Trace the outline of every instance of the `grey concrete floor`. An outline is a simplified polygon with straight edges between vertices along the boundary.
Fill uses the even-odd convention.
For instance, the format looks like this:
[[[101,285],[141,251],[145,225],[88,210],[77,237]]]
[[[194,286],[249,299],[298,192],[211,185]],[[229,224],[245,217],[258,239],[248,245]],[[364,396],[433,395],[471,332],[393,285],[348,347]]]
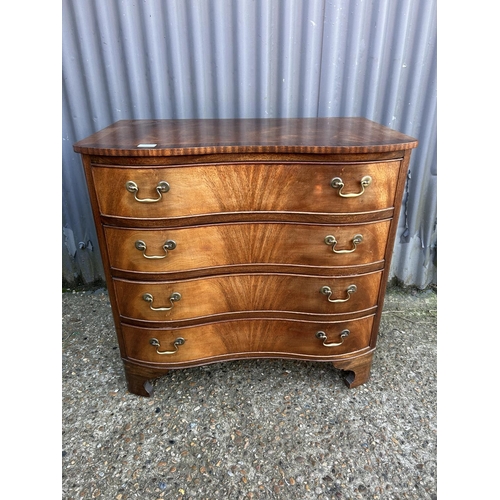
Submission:
[[[67,500],[100,498],[108,500],[207,499],[319,499],[437,499],[436,319],[437,299],[435,290],[413,291],[392,287],[388,289],[370,381],[354,390],[347,388],[331,364],[284,360],[257,360],[235,361],[175,371],[157,380],[153,398],[144,398],[128,393],[113,327],[110,305],[105,290],[62,294],[62,445],[62,499]]]

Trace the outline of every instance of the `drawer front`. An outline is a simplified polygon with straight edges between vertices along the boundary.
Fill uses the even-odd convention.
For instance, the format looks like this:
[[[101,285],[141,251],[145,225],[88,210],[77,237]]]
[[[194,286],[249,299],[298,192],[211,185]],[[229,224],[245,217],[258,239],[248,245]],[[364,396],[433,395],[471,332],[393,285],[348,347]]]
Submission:
[[[146,321],[160,322],[212,317],[219,315],[264,312],[287,312],[295,314],[326,315],[351,313],[368,309],[376,306],[381,280],[382,271],[372,273],[346,277],[330,277],[302,276],[279,274],[237,274],[176,281],[141,283],[115,279],[114,284],[120,315],[125,318]]]
[[[259,264],[302,266],[330,268],[361,265],[384,260],[390,220],[373,223],[333,226],[323,225],[256,223],[226,224],[162,230],[149,229],[141,230],[105,227],[105,232],[110,264],[113,269],[142,273],[165,273],[231,266]],[[327,237],[333,237],[337,243],[332,243]]]
[[[167,363],[173,365],[196,361],[200,364],[212,360],[240,357],[295,357],[305,359],[320,360],[362,350],[369,347],[373,320],[373,315],[355,320],[340,322],[315,322],[280,320],[265,320],[257,319],[228,321],[170,330],[166,329],[146,329],[125,325],[121,325],[126,354],[129,359],[154,363]],[[184,343],[175,346],[174,341],[183,338]],[[318,332],[323,332],[326,338],[319,338]]]
[[[241,212],[283,212],[306,213],[352,213],[369,212],[393,207],[400,160],[376,163],[330,164],[307,163],[301,164],[221,164],[217,165],[135,168],[115,166],[93,166],[92,170],[101,214],[108,216],[136,218],[148,220]],[[362,178],[371,177],[371,183],[363,188]],[[333,178],[342,179],[338,187],[331,187]],[[163,183],[168,183],[168,191],[162,192]],[[131,182],[130,192],[126,187]],[[347,194],[354,197],[342,197]]]

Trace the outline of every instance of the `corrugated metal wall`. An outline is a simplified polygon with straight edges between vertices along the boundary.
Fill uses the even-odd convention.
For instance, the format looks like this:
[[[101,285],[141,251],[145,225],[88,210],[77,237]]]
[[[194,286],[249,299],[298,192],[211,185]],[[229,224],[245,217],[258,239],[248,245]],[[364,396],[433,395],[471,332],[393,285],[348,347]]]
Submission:
[[[436,0],[131,0],[63,0],[63,211],[62,246],[63,280],[70,285],[80,282],[91,285],[104,278],[80,157],[71,150],[73,143],[120,119],[149,118],[308,117],[323,116],[364,116],[419,139],[419,147],[413,152],[408,185],[390,274],[407,284],[422,288],[436,282]]]

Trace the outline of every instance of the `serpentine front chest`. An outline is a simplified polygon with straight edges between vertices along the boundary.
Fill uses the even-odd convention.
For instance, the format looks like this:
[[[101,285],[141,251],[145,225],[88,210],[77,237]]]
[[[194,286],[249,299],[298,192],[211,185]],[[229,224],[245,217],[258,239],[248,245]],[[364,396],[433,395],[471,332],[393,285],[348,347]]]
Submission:
[[[152,392],[151,380],[173,369],[244,358],[285,358],[329,362],[342,371],[349,388],[367,382],[370,373],[411,150],[417,145],[417,140],[363,118],[308,118],[300,119],[248,119],[122,120],[73,145],[82,156],[122,360],[130,392],[148,397]]]

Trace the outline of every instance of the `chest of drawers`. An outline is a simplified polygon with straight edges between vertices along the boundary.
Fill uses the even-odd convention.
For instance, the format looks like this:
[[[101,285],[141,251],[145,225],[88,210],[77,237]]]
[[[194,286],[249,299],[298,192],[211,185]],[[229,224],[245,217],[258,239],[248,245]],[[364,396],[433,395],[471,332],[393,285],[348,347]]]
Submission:
[[[73,145],[82,156],[118,340],[129,391],[144,396],[152,395],[152,380],[173,369],[244,358],[284,358],[328,362],[341,371],[348,386],[353,388],[369,379],[411,150],[417,145],[417,140],[363,118],[308,118],[302,119],[122,120]]]

